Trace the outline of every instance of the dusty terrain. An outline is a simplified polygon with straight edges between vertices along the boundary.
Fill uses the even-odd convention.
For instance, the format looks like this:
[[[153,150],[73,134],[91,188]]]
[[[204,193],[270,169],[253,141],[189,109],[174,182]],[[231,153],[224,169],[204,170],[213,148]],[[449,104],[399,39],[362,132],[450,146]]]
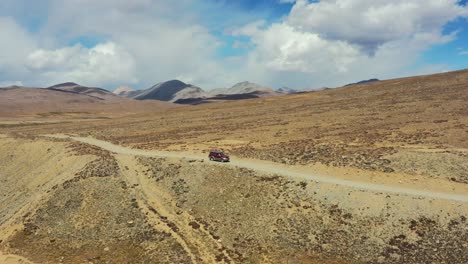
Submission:
[[[107,119],[111,117],[117,117],[134,113],[150,112],[164,109],[176,107],[176,105],[170,103],[158,101],[142,102],[112,95],[101,96],[93,93],[81,94],[71,91],[56,90],[48,89],[20,87],[15,86],[7,88],[0,88],[0,124],[5,121],[25,121],[25,120],[37,122],[54,120],[81,119]]]
[[[166,109],[99,120],[88,120],[78,115],[65,121],[44,117],[25,121],[23,117],[0,120],[0,250],[0,259],[14,263],[332,263],[466,263],[468,256],[468,70],[446,74],[393,80],[296,95]],[[225,148],[234,160],[229,164],[206,161],[206,151],[211,147]]]
[[[468,143],[468,70],[443,74],[385,81],[303,94],[184,107],[135,115],[130,118],[122,118],[98,121],[46,125],[48,124],[6,128],[4,132],[38,133],[73,133],[85,136],[91,136],[118,144],[146,149],[184,150],[203,151],[212,146],[223,148],[238,156],[273,161],[292,165],[296,164],[311,165],[318,163],[336,167],[349,167],[390,173],[394,172],[445,178],[460,182],[468,182],[468,166],[466,162]]]

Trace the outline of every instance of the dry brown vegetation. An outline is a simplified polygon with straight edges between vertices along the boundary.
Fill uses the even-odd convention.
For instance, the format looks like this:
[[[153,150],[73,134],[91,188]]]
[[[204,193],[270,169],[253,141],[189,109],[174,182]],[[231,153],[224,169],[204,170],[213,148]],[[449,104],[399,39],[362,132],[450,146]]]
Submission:
[[[398,79],[323,91],[277,97],[179,107],[125,115],[104,115],[102,120],[82,120],[94,114],[77,114],[66,121],[51,117],[52,113],[46,111],[27,120],[11,116],[0,127],[0,251],[25,257],[37,263],[356,263],[463,263],[468,257],[467,202],[363,190],[305,179],[298,179],[194,159],[143,157],[118,153],[68,139],[49,138],[42,135],[62,133],[94,137],[121,145],[139,148],[202,153],[212,147],[227,149],[234,159],[241,158],[272,161],[287,167],[326,168],[335,173],[352,174],[352,179],[365,181],[364,175],[372,175],[372,182],[385,183],[394,179],[430,191],[435,181],[442,188],[467,195],[468,189],[468,70],[437,75]]]
[[[38,88],[30,88],[13,86],[8,88],[0,88],[0,118],[11,121],[14,125],[15,121],[19,122],[27,120],[40,123],[43,122],[53,122],[71,119],[75,120],[80,119],[107,119],[111,117],[116,117],[133,113],[139,113],[153,111],[175,107],[177,106],[170,103],[159,101],[138,101],[116,96],[105,97],[101,98],[90,95],[80,94],[57,90],[53,90]]]
[[[237,156],[270,160],[287,164],[314,164],[318,162],[332,166],[350,166],[362,169],[386,172],[398,172],[435,177],[445,177],[460,182],[468,182],[468,166],[466,159],[468,144],[468,70],[435,75],[398,79],[317,92],[279,97],[218,103],[196,106],[189,106],[109,120],[58,124],[4,125],[5,131],[20,131],[24,133],[71,133],[94,137],[122,145],[146,149],[194,150],[201,151],[214,146],[230,150]],[[429,168],[428,163],[432,163],[440,161],[441,169]],[[442,166],[448,163],[452,166]]]

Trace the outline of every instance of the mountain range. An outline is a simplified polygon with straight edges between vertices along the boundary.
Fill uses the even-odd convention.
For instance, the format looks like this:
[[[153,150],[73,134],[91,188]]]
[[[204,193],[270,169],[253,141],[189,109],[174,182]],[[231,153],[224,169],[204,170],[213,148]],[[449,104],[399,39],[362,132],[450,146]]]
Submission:
[[[190,84],[185,83],[179,80],[172,80],[159,83],[147,89],[137,91],[127,87],[118,87],[113,93],[120,96],[138,100],[158,100],[182,104],[196,104],[227,100],[237,100],[255,98],[275,96],[283,94],[270,88],[246,81],[238,83],[229,88],[220,88],[209,91],[205,91],[201,88]]]
[[[374,78],[373,79],[363,80],[358,82],[347,84],[344,86],[348,86],[359,85],[366,84],[374,82],[377,82],[381,80]]]
[[[0,88],[0,103],[2,114],[15,113],[67,112],[81,111],[84,109],[96,112],[113,112],[115,108],[119,112],[125,112],[131,107],[133,111],[146,111],[150,109],[162,109],[176,106],[182,104],[190,104],[194,105],[214,102],[239,100],[277,96],[289,94],[309,92],[314,91],[309,89],[301,90],[295,90],[287,87],[283,87],[277,90],[247,81],[238,83],[229,88],[220,88],[206,91],[199,87],[176,80],[157,83],[148,89],[136,90],[126,86],[119,87],[112,92],[102,88],[85,86],[72,82],[61,83],[45,88],[35,88],[15,86]],[[360,84],[378,81],[376,78],[355,83]]]
[[[229,88],[220,88],[206,91],[199,87],[191,84],[185,83],[179,80],[172,80],[158,83],[147,89],[141,90],[135,90],[127,86],[122,86],[116,89],[112,92],[102,88],[85,86],[72,82],[67,82],[36,90],[26,87],[13,86],[2,89],[1,93],[4,99],[8,96],[12,98],[18,96],[20,101],[27,98],[30,105],[38,104],[45,105],[59,105],[66,104],[71,102],[70,107],[74,103],[101,104],[118,103],[123,104],[135,101],[142,101],[155,100],[178,104],[200,104],[213,102],[238,100],[277,96],[298,93],[310,92],[310,89],[301,90],[297,90],[285,87],[275,90],[269,87],[246,81],[238,83]],[[362,84],[379,81],[378,79],[371,79],[351,84],[348,85]]]
[[[129,97],[129,98],[136,94],[139,91],[136,91],[130,87],[126,86],[121,86],[119,87],[112,92],[115,94],[124,97]]]
[[[0,117],[20,116],[52,116],[69,117],[79,113],[82,117],[88,115],[94,118],[96,114],[115,115],[125,114],[128,112],[145,112],[177,107],[176,104],[154,100],[148,101],[140,101],[127,98],[116,95],[111,92],[101,88],[81,86],[75,83],[64,83],[45,88],[13,86],[0,88]]]
[[[136,112],[141,112],[174,107],[181,104],[197,104],[221,101],[239,100],[246,99],[282,95],[270,88],[248,82],[239,83],[230,88],[205,91],[199,87],[176,80],[159,83],[145,90],[135,90],[129,87],[120,87],[112,92],[102,88],[85,86],[72,82],[61,83],[46,88],[15,86],[4,87],[0,89],[0,112],[1,116],[49,114],[54,113],[62,116],[80,112],[107,113],[117,114],[129,111]]]
[[[164,101],[175,102],[182,99],[207,97],[209,95],[199,87],[188,84],[178,80],[169,80],[171,81],[162,82],[155,85],[147,89],[138,91],[132,94],[130,98],[138,100],[159,100]]]
[[[67,82],[65,83],[57,84],[49,87],[45,89],[52,90],[66,92],[90,96],[91,97],[93,97],[104,100],[119,100],[122,98],[121,97],[105,89],[96,87],[88,87],[84,86],[71,82]]]
[[[234,85],[230,88],[223,88],[215,89],[210,91],[210,94],[215,96],[218,95],[225,95],[242,94],[246,94],[255,93],[259,95],[266,95],[264,96],[272,95],[276,95],[275,91],[271,88],[262,86],[252,82],[244,81],[245,82],[241,82]]]
[[[278,89],[277,92],[284,94],[293,94],[298,92],[300,91],[287,87],[282,87]]]

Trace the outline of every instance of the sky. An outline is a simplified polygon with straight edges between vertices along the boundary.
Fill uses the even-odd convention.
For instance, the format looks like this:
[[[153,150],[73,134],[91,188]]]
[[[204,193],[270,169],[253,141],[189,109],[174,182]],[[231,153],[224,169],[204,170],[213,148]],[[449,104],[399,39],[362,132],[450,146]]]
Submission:
[[[349,83],[372,78],[384,79],[442,72],[468,68],[468,0],[266,0],[131,0],[0,0],[0,86],[19,85],[34,87],[45,87],[69,81],[88,86],[102,87],[112,90],[123,85],[138,89],[145,89],[159,82],[176,79],[207,89],[229,87],[241,81],[249,81],[274,88],[287,87],[299,89],[308,88],[336,87]]]

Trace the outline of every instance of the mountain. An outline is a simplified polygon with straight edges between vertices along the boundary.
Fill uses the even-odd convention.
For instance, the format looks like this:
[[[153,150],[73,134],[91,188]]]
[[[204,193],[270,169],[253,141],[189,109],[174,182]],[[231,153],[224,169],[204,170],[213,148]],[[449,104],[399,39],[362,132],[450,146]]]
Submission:
[[[79,263],[83,262],[116,263],[308,263],[340,264],[349,263],[467,263],[468,223],[468,71],[384,81],[301,94],[177,108],[177,111],[154,111],[122,117],[107,115],[89,115],[89,120],[60,120],[39,116],[25,123],[25,117],[0,120],[0,263]],[[207,161],[207,151],[213,148],[223,149],[231,155],[234,167]],[[78,94],[48,90],[38,90],[47,93],[45,99],[56,96],[84,97]],[[0,116],[3,112],[4,94],[0,94]],[[128,100],[137,103],[159,102],[152,100]],[[17,86],[0,92],[22,91]]]
[[[196,86],[190,85],[178,80],[172,80],[170,81],[162,82],[155,85],[148,89],[137,92],[137,93],[131,97],[138,100],[157,100],[173,102],[183,99],[200,98],[204,98],[209,95],[200,88]]]
[[[51,86],[46,89],[52,90],[56,90],[74,93],[91,96],[94,97],[105,100],[117,100],[121,99],[118,96],[107,90],[102,88],[92,87],[88,87],[84,86],[71,82],[65,82],[67,83],[62,83]]]
[[[210,94],[213,95],[223,95],[244,94],[255,93],[261,95],[267,95],[271,94],[271,95],[275,94],[275,92],[272,88],[266,87],[253,83],[246,81],[244,81],[236,84],[230,88],[226,89],[216,89],[211,91]]]
[[[179,104],[199,104],[211,102],[239,100],[282,95],[283,93],[275,91],[271,88],[262,86],[251,82],[242,82],[236,84],[230,88],[224,88],[216,89],[206,92],[199,87],[185,83],[179,80],[172,80],[159,83],[145,90],[136,91],[128,87],[120,87],[113,92],[115,94],[124,97],[132,98],[138,100],[158,100],[171,102]]]
[[[38,88],[15,86],[5,87],[0,90],[0,116],[35,115],[46,116],[50,115],[59,116],[65,116],[77,114],[83,115],[96,116],[96,113],[103,114],[120,114],[151,111],[173,107],[177,106],[167,102],[156,101],[144,102],[121,97],[114,95],[108,96],[105,90],[95,89],[87,89],[75,87],[79,85],[69,84],[55,86],[47,88]]]
[[[112,92],[115,94],[124,97],[130,97],[134,96],[139,92],[127,86],[121,86],[119,87]]]
[[[253,83],[246,81],[245,82],[241,82],[236,84],[230,88],[228,89],[226,94],[237,94],[256,93],[271,93],[275,91],[272,88],[266,87]]]
[[[208,94],[211,96],[214,96],[222,94],[227,94],[227,90],[229,89],[226,88],[215,88],[217,89],[213,89],[209,91],[208,90]]]
[[[372,78],[374,79],[365,80],[354,83],[351,83],[344,86],[349,86],[356,85],[365,84],[375,82],[381,81],[378,79]]]
[[[276,90],[276,91],[283,94],[293,94],[298,92],[299,91],[288,87],[282,87]]]

